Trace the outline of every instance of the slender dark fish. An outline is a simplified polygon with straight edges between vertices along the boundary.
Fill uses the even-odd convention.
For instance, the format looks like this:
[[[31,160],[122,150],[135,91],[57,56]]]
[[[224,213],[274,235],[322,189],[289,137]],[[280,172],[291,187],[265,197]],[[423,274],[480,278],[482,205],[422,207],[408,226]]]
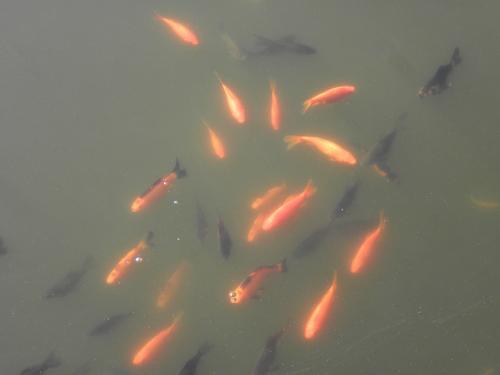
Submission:
[[[204,242],[208,233],[208,224],[206,216],[201,206],[197,200],[196,205],[196,209],[197,213],[196,214],[197,236],[200,241],[200,242]]]
[[[63,297],[75,290],[78,285],[93,263],[93,258],[89,255],[84,261],[82,266],[79,269],[68,272],[64,277],[53,285],[46,293],[45,298]]]
[[[84,363],[74,371],[70,374],[73,375],[85,375],[90,374],[92,370],[91,361],[88,361]]]
[[[359,180],[356,180],[348,186],[344,192],[341,198],[334,209],[331,214],[331,219],[333,220],[340,217],[344,216],[347,210],[353,203],[356,197],[359,185]]]
[[[332,224],[331,222],[326,225],[315,230],[302,240],[299,244],[295,249],[293,253],[294,257],[301,258],[310,254],[311,253],[316,251],[319,246],[325,239],[332,229]]]
[[[391,149],[397,134],[403,125],[408,115],[406,112],[398,116],[394,129],[378,141],[373,148],[369,153],[366,164],[369,165],[377,164],[382,162],[386,162]]]
[[[0,255],[4,255],[7,254],[7,247],[5,245],[2,237],[0,237]]]
[[[226,259],[230,256],[231,252],[232,245],[232,241],[228,232],[224,224],[223,220],[219,217],[218,222],[218,232],[219,244],[219,248],[224,259]]]
[[[278,366],[274,364],[277,356],[277,346],[278,342],[285,331],[283,327],[282,329],[267,338],[264,348],[258,360],[255,368],[252,374],[255,375],[265,375],[269,373],[278,369]]]
[[[92,336],[97,336],[107,334],[115,329],[133,314],[129,312],[127,313],[117,314],[106,317],[103,321],[98,324],[92,329],[90,330],[89,335]]]
[[[56,357],[54,352],[51,352],[45,360],[40,364],[34,365],[24,369],[18,374],[23,375],[42,375],[48,370],[52,368],[56,368],[61,365],[61,361]]]
[[[250,56],[255,56],[274,55],[282,53],[290,53],[300,55],[311,55],[317,52],[314,48],[302,43],[296,41],[296,37],[293,35],[288,35],[284,37],[276,39],[267,38],[260,35],[254,34],[256,41],[256,45],[245,53]]]
[[[182,368],[178,373],[178,375],[195,375],[198,365],[202,357],[208,353],[211,349],[212,347],[209,343],[205,343],[201,345],[196,354],[187,361]]]
[[[418,95],[421,98],[425,96],[436,95],[441,93],[445,90],[452,86],[448,81],[448,77],[452,71],[454,67],[460,63],[462,59],[461,60],[460,52],[458,47],[456,47],[453,52],[449,63],[445,65],[440,65],[432,78],[419,90]]]

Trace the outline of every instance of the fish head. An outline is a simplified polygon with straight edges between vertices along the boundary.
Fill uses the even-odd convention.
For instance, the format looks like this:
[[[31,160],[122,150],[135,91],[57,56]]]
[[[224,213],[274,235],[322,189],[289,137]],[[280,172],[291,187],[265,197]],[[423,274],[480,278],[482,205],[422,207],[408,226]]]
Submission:
[[[237,289],[232,291],[228,293],[229,301],[232,304],[237,304],[241,303],[242,299],[242,295],[240,291],[240,290]]]

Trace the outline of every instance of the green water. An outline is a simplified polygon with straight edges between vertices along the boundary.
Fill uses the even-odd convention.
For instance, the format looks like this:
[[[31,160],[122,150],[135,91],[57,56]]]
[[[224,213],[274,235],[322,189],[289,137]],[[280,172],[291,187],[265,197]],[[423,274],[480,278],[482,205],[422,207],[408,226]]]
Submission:
[[[201,363],[198,374],[250,374],[268,336],[289,323],[289,328],[278,345],[279,374],[484,374],[489,367],[500,373],[498,242],[499,210],[480,210],[471,204],[470,195],[500,201],[498,81],[500,64],[498,2],[450,0],[312,1],[289,0],[119,1],[6,0],[0,6],[0,232],[10,252],[0,258],[0,374],[18,374],[24,367],[40,362],[52,349],[64,361],[61,367],[46,374],[69,374],[86,361],[92,361],[92,374],[110,374],[116,366],[135,374],[174,374],[205,340],[215,345]],[[325,224],[332,208],[357,173],[362,185],[348,219],[374,218],[383,209],[389,224],[372,263],[356,278],[347,273],[348,262],[359,237],[329,238],[315,254],[301,261],[290,259],[289,273],[269,279],[261,299],[238,307],[228,305],[226,294],[254,268],[290,256],[295,246],[312,231]],[[302,132],[339,139],[361,156],[393,127],[396,116],[408,111],[408,119],[391,152],[390,165],[400,176],[398,183],[389,183],[370,170],[357,170],[328,162],[323,156],[303,146],[287,152],[282,136]],[[319,190],[296,219],[285,228],[248,246],[244,240],[252,215],[247,207],[251,199],[270,186],[285,181],[292,192],[300,190],[310,177]],[[279,55],[241,62],[231,60],[219,36],[222,30],[244,45],[252,44],[252,32],[274,37],[292,33],[319,51],[313,56]],[[190,174],[150,210],[134,216],[127,210],[133,198],[172,167],[176,156]],[[305,342],[301,336],[305,315],[330,283],[334,269],[339,271],[338,295],[328,324],[314,342]],[[141,343],[172,320],[180,309],[185,313],[179,331],[155,361],[137,370],[130,366],[130,359]],[[143,261],[117,287],[107,287],[103,279],[118,259],[150,230],[155,233],[155,244]],[[464,62],[450,75],[454,86],[442,95],[421,99],[415,95],[439,65],[447,62],[455,45],[461,48]],[[302,101],[311,94],[342,81],[356,84],[358,92],[344,102],[313,109],[305,115],[300,114]],[[160,313],[153,304],[159,289],[181,258],[190,261],[192,272],[168,309]],[[42,299],[48,288],[75,267],[90,253],[96,262],[76,291],[61,299]],[[244,128],[235,127],[225,110],[214,70],[236,89],[246,104],[249,120]],[[155,11],[187,21],[202,39],[198,49],[181,44],[153,18]],[[283,107],[283,130],[276,135],[266,125],[269,77],[277,82]],[[107,315],[127,311],[136,313],[112,334],[99,338],[87,337],[88,330]],[[200,117],[212,123],[227,144],[228,158],[220,162],[211,156]],[[224,262],[217,246],[216,219],[220,212],[234,241],[233,255]],[[197,199],[209,218],[209,237],[203,246],[196,237],[195,213]]]

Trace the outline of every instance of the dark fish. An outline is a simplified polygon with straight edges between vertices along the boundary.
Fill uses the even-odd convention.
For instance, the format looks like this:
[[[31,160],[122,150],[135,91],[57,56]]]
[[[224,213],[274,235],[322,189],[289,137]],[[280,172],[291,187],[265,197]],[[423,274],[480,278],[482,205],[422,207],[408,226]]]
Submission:
[[[7,247],[5,245],[2,237],[0,237],[0,255],[4,255],[7,254]]]
[[[208,224],[206,216],[201,206],[197,200],[196,207],[197,212],[196,215],[197,234],[199,241],[204,242],[206,238],[208,231]]]
[[[232,245],[232,241],[228,232],[224,224],[223,220],[219,217],[218,222],[218,230],[219,246],[222,256],[226,259],[230,256],[231,252]]]
[[[359,185],[359,180],[357,180],[347,187],[332,213],[331,214],[331,219],[333,220],[341,217],[345,215],[347,209],[351,206],[354,201],[356,197]]]
[[[71,375],[85,375],[90,374],[92,370],[91,363],[92,362],[88,361],[84,363],[73,372],[72,371]]]
[[[117,314],[110,316],[106,317],[103,321],[95,326],[89,333],[90,336],[97,336],[107,334],[113,330],[133,314],[129,312],[127,313]]]
[[[295,249],[293,255],[297,258],[301,258],[317,250],[319,246],[327,236],[332,229],[332,223],[328,223],[327,225],[315,230],[311,233],[304,239],[303,239]]]
[[[178,375],[194,375],[196,372],[199,363],[202,357],[209,352],[212,347],[210,344],[206,343],[202,345],[201,345],[196,354],[187,361],[182,368],[178,373]]]
[[[417,96],[421,97],[440,94],[452,85],[448,81],[448,75],[452,72],[453,68],[461,62],[461,58],[459,49],[460,48],[456,47],[453,52],[452,56],[449,63],[445,65],[440,65],[432,78],[427,82],[425,86],[420,89]]]
[[[377,142],[377,143],[370,152],[367,159],[367,165],[371,165],[386,162],[391,149],[397,134],[400,129],[403,125],[408,115],[406,112],[398,116],[394,129]]]
[[[62,279],[55,283],[46,293],[45,298],[63,297],[75,290],[78,285],[83,277],[87,272],[93,262],[93,258],[89,255],[85,260],[83,264],[79,269],[71,271],[65,275]]]
[[[255,34],[254,35],[257,42],[255,46],[247,52],[247,55],[254,56],[274,55],[282,53],[290,53],[300,55],[309,55],[317,53],[314,48],[302,43],[296,41],[296,37],[292,35],[288,35],[278,39],[272,39]]]
[[[42,375],[48,370],[52,368],[56,368],[60,366],[61,365],[61,361],[55,356],[54,352],[51,352],[45,360],[40,364],[29,367],[22,370],[19,374],[22,375]]]
[[[252,374],[255,375],[265,375],[269,373],[278,369],[278,366],[274,364],[275,360],[277,356],[277,345],[279,340],[285,331],[285,329],[283,328],[279,330],[279,331],[267,338],[263,351],[258,359],[257,364]]]

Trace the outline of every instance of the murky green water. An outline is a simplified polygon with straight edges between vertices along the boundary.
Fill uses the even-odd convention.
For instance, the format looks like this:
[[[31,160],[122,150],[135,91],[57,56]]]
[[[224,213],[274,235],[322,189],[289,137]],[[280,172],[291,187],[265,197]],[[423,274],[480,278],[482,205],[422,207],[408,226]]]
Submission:
[[[289,328],[279,343],[278,374],[500,374],[498,243],[499,210],[478,209],[471,204],[470,196],[500,201],[498,88],[500,65],[498,3],[493,1],[295,1],[291,0],[185,1],[3,1],[0,5],[0,232],[10,252],[0,258],[0,374],[18,374],[23,368],[42,361],[52,349],[64,364],[46,374],[70,374],[86,361],[92,361],[92,374],[110,374],[117,367],[135,374],[174,374],[205,340],[215,345],[201,363],[198,374],[250,374],[269,334],[288,324]],[[227,293],[255,267],[288,257],[303,238],[327,222],[331,210],[355,175],[360,175],[361,189],[347,220],[372,219],[383,209],[389,224],[371,265],[356,278],[348,273],[348,262],[360,236],[343,235],[328,238],[314,254],[300,261],[290,258],[289,273],[269,279],[261,299],[238,307],[228,305]],[[368,169],[357,170],[328,162],[323,156],[303,146],[288,152],[282,139],[286,134],[307,133],[337,138],[362,156],[393,127],[396,116],[408,111],[406,126],[399,132],[389,162],[401,177],[391,184]],[[248,208],[249,201],[271,185],[286,181],[291,191],[298,191],[310,177],[319,191],[290,226],[247,246],[244,239],[252,216]],[[319,51],[313,56],[278,55],[239,62],[230,58],[219,36],[224,31],[246,46],[252,44],[252,32],[274,37],[292,34]],[[170,171],[177,156],[190,174],[150,210],[136,216],[129,212],[130,201],[158,177]],[[300,336],[305,316],[329,284],[334,270],[339,272],[338,294],[330,320],[317,339],[308,343]],[[130,359],[141,343],[168,323],[179,310],[185,311],[179,331],[158,359],[139,369],[131,368]],[[154,248],[145,253],[145,260],[116,287],[106,286],[103,279],[118,259],[150,230],[155,233]],[[450,75],[454,86],[442,95],[418,100],[416,93],[440,64],[446,63],[455,45],[461,48],[464,62]],[[302,101],[313,92],[341,82],[355,83],[359,91],[346,101],[300,113]],[[182,258],[188,260],[192,268],[177,297],[163,313],[153,306],[158,290]],[[214,69],[238,91],[247,106],[249,121],[244,128],[235,127],[225,111]],[[70,270],[77,268],[90,253],[96,261],[75,292],[58,299],[44,300],[46,291]],[[198,33],[203,43],[196,49],[181,44],[153,18],[155,11],[187,21]],[[283,131],[275,135],[267,127],[268,78],[276,79],[284,111]],[[130,311],[136,313],[113,333],[99,338],[88,338],[87,331],[107,315]],[[200,117],[212,123],[227,143],[228,159],[219,162],[211,156]],[[217,247],[216,218],[221,214],[234,240],[233,255],[224,262]],[[210,233],[204,246],[196,238],[196,199],[207,213]]]

